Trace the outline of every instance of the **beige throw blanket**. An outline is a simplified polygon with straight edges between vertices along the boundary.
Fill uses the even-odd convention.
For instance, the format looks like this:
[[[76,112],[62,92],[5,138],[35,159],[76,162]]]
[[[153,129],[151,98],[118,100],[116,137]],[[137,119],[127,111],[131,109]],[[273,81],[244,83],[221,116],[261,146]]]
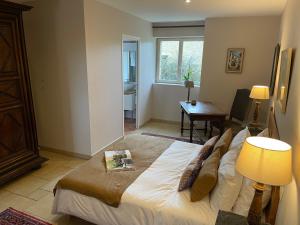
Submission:
[[[122,195],[127,188],[135,181],[137,177],[145,171],[174,141],[167,139],[138,135],[130,135],[117,143],[112,145],[104,150],[119,150],[126,149],[130,150],[135,167],[134,171],[107,172],[104,157],[104,151],[102,151],[97,154],[85,164],[74,170],[59,181],[54,190],[55,193],[56,188],[67,189],[80,193],[84,195],[96,198],[109,205],[114,207],[118,207],[120,203]]]

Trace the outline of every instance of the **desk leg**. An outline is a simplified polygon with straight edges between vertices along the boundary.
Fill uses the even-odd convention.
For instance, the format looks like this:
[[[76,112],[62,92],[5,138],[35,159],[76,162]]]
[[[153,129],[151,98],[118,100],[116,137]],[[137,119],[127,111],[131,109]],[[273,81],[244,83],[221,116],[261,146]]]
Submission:
[[[183,132],[184,122],[184,112],[182,109],[181,116],[181,136],[183,136]]]
[[[225,122],[226,121],[222,120],[220,122],[220,134],[221,136],[224,132],[225,128]]]
[[[193,143],[193,134],[194,122],[191,118],[190,120],[190,143]]]

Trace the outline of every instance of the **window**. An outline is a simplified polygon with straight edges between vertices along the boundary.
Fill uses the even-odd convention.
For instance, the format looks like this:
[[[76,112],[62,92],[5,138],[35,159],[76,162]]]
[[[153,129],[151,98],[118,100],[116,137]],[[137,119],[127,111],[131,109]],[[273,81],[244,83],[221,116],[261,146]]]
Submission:
[[[165,39],[157,39],[157,77],[156,81],[166,83],[183,83],[184,79],[184,75],[190,70],[192,71],[192,79],[196,84],[200,84],[202,61],[203,47],[204,41],[200,38],[189,38],[175,39],[167,38]]]

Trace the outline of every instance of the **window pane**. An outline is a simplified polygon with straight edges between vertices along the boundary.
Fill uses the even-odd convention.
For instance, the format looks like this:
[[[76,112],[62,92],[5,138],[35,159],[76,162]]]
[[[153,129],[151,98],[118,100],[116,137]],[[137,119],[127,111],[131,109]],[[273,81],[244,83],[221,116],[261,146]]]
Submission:
[[[160,63],[159,80],[168,81],[177,81],[178,67],[178,63],[179,45],[179,41],[161,41],[160,44]]]
[[[197,84],[201,83],[200,82],[202,63],[203,45],[203,41],[184,41],[183,44],[182,62],[181,73],[181,79],[184,80],[182,76],[186,75],[189,69],[190,68],[192,72],[192,76],[191,80],[192,80]]]

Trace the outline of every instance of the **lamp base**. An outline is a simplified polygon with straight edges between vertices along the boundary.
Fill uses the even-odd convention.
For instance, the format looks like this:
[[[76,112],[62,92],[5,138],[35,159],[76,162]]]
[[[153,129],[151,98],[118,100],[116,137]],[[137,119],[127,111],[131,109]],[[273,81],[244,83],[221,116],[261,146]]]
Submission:
[[[254,186],[255,190],[255,194],[249,210],[248,218],[247,218],[249,225],[259,225],[261,224],[262,206],[262,198],[264,189],[264,185],[260,183],[256,183]]]
[[[255,103],[255,110],[253,116],[253,122],[251,123],[256,124],[258,123],[258,121],[260,107],[261,102],[257,101]]]

